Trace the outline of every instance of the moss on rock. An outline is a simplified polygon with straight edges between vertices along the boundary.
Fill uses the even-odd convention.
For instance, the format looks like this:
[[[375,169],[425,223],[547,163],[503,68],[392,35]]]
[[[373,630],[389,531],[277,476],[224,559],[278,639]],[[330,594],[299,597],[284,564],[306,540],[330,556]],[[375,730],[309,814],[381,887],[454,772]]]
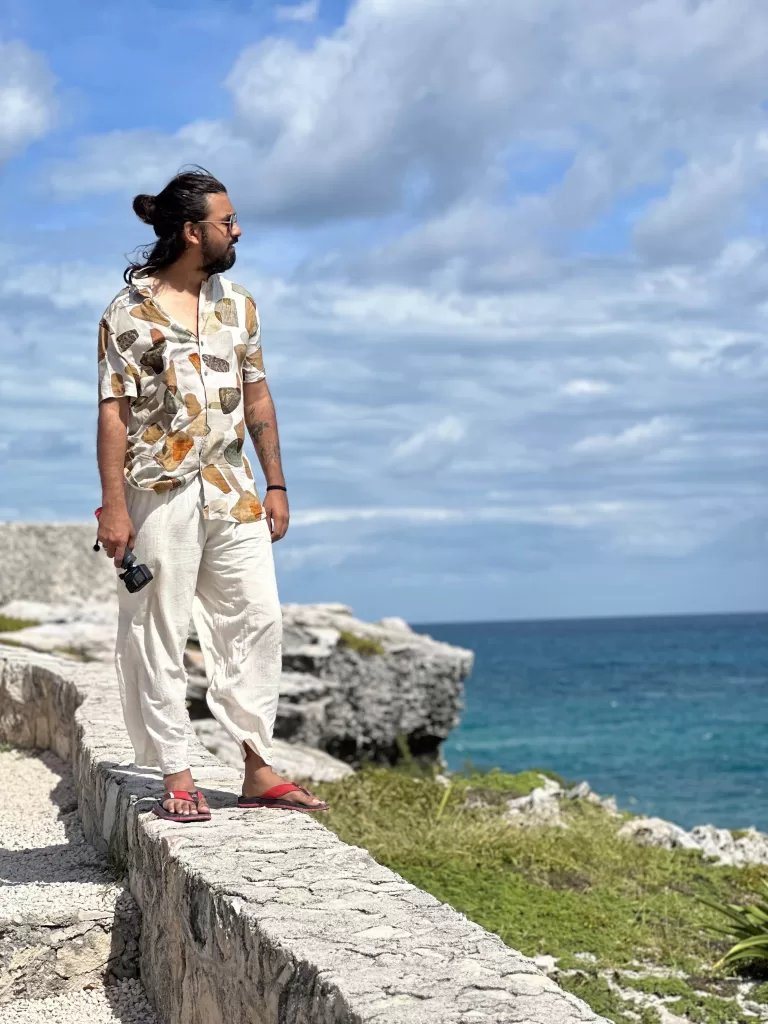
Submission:
[[[376,655],[383,655],[385,652],[383,646],[377,641],[346,631],[341,631],[338,642],[339,646],[347,648],[354,651],[364,657],[368,657]]]
[[[27,628],[36,626],[40,624],[37,620],[26,620],[0,615],[0,632],[9,632],[21,630]]]

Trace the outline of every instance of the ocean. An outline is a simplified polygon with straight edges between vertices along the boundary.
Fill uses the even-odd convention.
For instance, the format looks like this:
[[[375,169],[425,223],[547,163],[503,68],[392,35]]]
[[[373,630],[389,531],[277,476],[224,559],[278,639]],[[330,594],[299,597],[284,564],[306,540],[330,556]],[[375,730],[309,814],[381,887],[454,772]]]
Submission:
[[[752,825],[768,833],[768,614],[553,621],[415,625],[416,630],[475,651],[475,669],[466,684],[463,718],[443,747],[450,769],[462,769],[467,761],[483,769],[496,766],[511,773],[530,768],[548,768],[575,782],[586,779],[600,796],[615,795],[621,809],[661,817],[687,828],[706,823],[737,830]]]

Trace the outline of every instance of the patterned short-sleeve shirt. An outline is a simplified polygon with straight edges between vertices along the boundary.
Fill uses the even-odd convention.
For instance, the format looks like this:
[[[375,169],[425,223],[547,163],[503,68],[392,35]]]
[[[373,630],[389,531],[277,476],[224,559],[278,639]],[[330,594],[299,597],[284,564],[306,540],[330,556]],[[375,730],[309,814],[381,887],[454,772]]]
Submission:
[[[98,354],[99,400],[128,396],[130,403],[125,470],[126,481],[134,487],[162,492],[176,488],[197,476],[201,477],[205,518],[252,522],[265,517],[248,459],[243,452],[245,433],[243,384],[264,379],[258,309],[249,291],[217,274],[202,283],[198,311],[198,337],[173,320],[139,280],[120,291],[106,310],[99,324]]]

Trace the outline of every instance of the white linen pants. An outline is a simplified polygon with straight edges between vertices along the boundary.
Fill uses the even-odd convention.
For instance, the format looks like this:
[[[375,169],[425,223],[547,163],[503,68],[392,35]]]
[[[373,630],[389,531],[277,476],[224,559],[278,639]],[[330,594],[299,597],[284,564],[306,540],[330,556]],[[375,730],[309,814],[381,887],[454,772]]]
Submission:
[[[281,671],[282,625],[268,522],[243,523],[204,519],[201,480],[197,478],[178,489],[160,494],[126,485],[128,511],[136,531],[135,554],[151,571],[154,579],[136,594],[129,594],[123,582],[118,580],[119,614],[115,659],[125,722],[138,766],[159,766],[165,776],[189,768],[187,749],[189,729],[186,707],[186,673],[183,660],[191,617],[196,627],[208,680],[207,703],[211,713],[239,743],[245,759],[245,743],[269,764]]]

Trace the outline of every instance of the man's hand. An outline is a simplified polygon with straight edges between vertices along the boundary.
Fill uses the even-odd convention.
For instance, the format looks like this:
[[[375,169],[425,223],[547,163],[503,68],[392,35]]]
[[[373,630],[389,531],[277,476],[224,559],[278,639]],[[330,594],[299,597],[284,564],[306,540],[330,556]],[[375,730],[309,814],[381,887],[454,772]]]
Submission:
[[[104,506],[100,515],[97,536],[99,543],[103,545],[108,555],[114,559],[115,566],[120,568],[126,547],[133,548],[135,540],[135,533],[133,525],[126,508],[112,508]]]
[[[270,529],[272,542],[278,541],[284,537],[287,531],[289,523],[289,510],[286,492],[276,490],[267,492],[264,502],[264,507],[267,514],[267,522]]]

